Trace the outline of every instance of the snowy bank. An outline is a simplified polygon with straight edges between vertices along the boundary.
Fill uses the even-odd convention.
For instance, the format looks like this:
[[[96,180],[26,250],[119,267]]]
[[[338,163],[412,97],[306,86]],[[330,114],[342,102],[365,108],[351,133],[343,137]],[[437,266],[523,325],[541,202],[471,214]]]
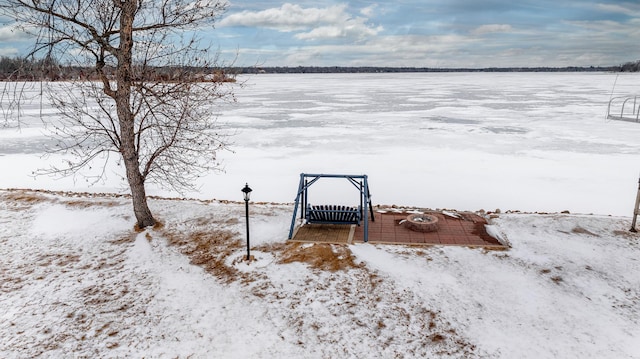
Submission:
[[[253,263],[244,262],[243,205],[230,203],[166,200],[151,200],[151,206],[164,226],[135,233],[127,199],[111,197],[77,197],[21,191],[0,191],[0,306],[6,310],[0,317],[0,356],[4,358],[43,357],[206,357],[397,358],[437,357],[466,358],[604,358],[639,358],[640,350],[640,246],[637,235],[628,232],[629,218],[562,214],[503,214],[494,221],[495,230],[505,235],[513,246],[509,251],[489,251],[459,247],[413,247],[365,244],[352,246],[290,244],[285,241],[292,208],[287,205],[252,205]]]

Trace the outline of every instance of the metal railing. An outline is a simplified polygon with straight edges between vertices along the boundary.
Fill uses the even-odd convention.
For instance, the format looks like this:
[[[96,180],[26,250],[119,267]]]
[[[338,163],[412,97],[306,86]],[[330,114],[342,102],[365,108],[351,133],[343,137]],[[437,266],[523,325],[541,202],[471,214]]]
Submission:
[[[607,119],[634,122],[640,122],[640,96],[625,96],[613,97],[609,102],[607,110]]]

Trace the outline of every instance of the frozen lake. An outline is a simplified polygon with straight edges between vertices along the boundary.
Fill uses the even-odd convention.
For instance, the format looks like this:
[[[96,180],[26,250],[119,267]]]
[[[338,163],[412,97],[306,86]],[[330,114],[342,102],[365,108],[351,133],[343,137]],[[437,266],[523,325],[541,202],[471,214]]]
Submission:
[[[254,190],[252,199],[259,201],[290,202],[294,199],[300,172],[368,174],[374,203],[466,210],[485,210],[562,211],[630,216],[633,209],[640,167],[640,124],[606,121],[605,114],[610,95],[640,94],[640,75],[600,73],[406,73],[402,74],[316,74],[260,75],[241,77],[246,86],[236,91],[238,103],[219,107],[220,121],[225,128],[235,132],[233,151],[219,154],[225,165],[225,173],[212,174],[203,179],[200,193],[186,193],[190,197],[241,200],[241,187],[247,182]],[[32,171],[60,157],[41,158],[43,145],[47,140],[38,121],[40,110],[33,104],[24,114],[27,123],[19,132],[14,129],[0,129],[0,164],[3,173],[0,187],[40,188],[83,191],[125,191],[118,176],[110,173],[105,181],[89,188],[80,178],[54,179],[47,177],[30,178]],[[357,202],[357,194],[346,184],[329,182],[311,193],[313,203]],[[149,194],[176,195],[152,187]],[[42,109],[44,116],[52,116],[50,108]]]

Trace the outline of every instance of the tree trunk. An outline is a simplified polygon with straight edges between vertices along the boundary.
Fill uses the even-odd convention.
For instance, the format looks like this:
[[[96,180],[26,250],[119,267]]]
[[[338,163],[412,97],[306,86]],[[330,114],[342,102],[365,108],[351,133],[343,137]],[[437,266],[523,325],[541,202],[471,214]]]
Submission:
[[[134,212],[139,229],[156,224],[147,203],[144,183],[145,179],[140,172],[139,158],[136,143],[134,115],[131,110],[132,62],[133,34],[133,23],[135,15],[137,1],[133,0],[121,2],[122,11],[120,19],[120,42],[117,56],[118,62],[116,77],[117,87],[115,97],[120,130],[120,152],[123,158],[132,198]]]
[[[136,164],[131,170],[128,168],[134,165],[127,165],[125,160],[125,167],[127,167],[127,177],[131,192],[134,212],[137,222],[138,228],[142,228],[155,225],[156,222],[152,215],[147,203],[146,193],[143,179]],[[138,163],[137,159],[134,163]]]

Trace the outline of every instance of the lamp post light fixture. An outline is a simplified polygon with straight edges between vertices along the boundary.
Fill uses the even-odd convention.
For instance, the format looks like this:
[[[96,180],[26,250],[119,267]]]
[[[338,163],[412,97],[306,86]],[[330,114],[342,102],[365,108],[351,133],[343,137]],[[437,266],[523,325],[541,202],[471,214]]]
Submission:
[[[249,206],[250,194],[253,190],[248,186],[248,182],[242,190],[243,194],[245,203],[246,222],[246,226],[247,250],[247,255],[246,260],[250,262],[250,248],[249,227]]]

